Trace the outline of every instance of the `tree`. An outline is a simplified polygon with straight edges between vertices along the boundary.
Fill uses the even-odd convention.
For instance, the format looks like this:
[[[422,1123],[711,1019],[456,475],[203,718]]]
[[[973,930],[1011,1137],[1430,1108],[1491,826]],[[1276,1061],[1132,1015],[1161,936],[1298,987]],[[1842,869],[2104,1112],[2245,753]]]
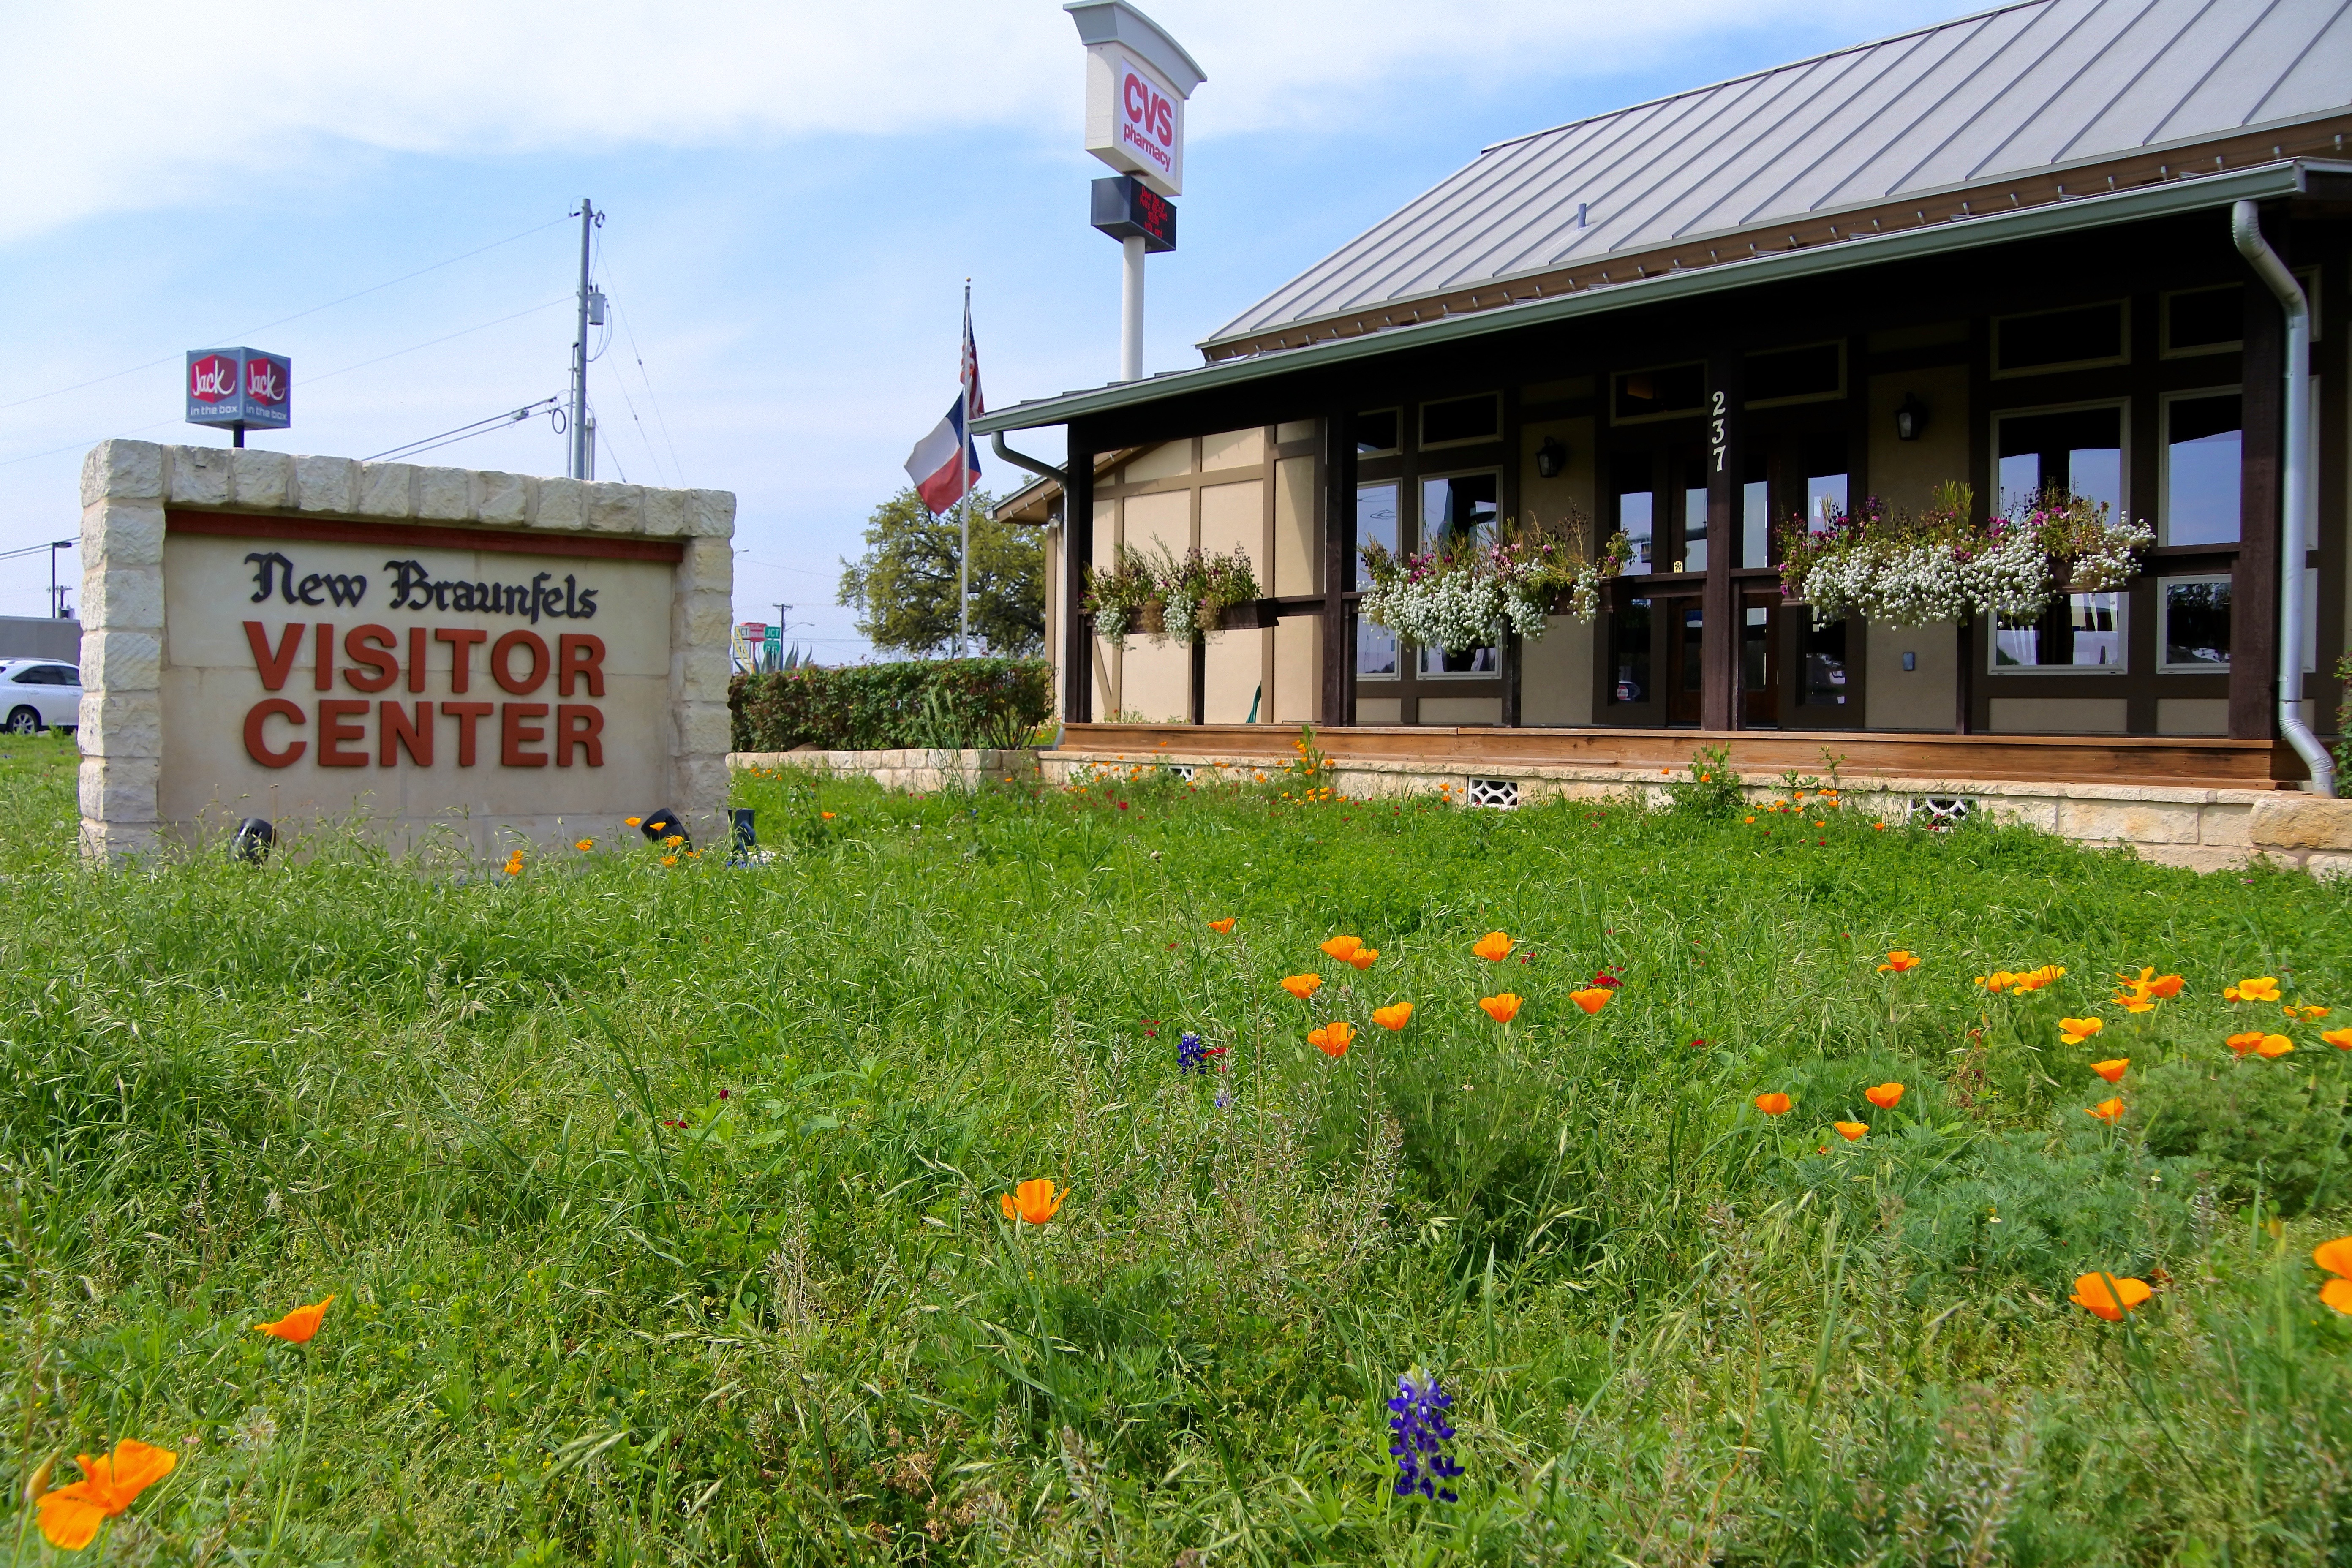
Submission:
[[[836,603],[857,611],[856,628],[880,650],[931,658],[951,650],[956,639],[959,530],[954,513],[934,516],[910,486],[872,510],[864,531],[865,553],[856,562],[844,560]],[[975,489],[971,501],[971,623],[973,640],[995,656],[1027,657],[1042,651],[1045,630],[1045,552],[1037,529],[992,521],[990,492]]]

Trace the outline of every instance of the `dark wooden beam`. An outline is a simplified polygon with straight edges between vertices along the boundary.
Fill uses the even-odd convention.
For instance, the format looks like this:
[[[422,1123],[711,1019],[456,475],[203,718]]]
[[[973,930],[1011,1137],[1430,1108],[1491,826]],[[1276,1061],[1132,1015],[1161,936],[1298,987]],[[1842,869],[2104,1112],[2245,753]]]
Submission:
[[[1740,534],[1744,448],[1740,438],[1743,354],[1738,344],[1726,338],[1708,353],[1706,370],[1709,406],[1706,416],[1707,555],[1701,597],[1702,623],[1700,726],[1706,731],[1726,731],[1740,727],[1740,632],[1734,574]]]
[[[1063,719],[1071,723],[1091,722],[1093,716],[1093,638],[1091,627],[1082,610],[1093,551],[1095,454],[1079,445],[1075,427],[1065,468],[1069,479],[1064,502],[1062,625],[1064,690],[1062,696]]]
[[[2228,734],[2234,739],[2266,739],[2275,736],[2279,551],[2284,431],[2284,315],[2275,297],[2260,279],[2249,277],[2244,285],[2241,545],[2231,580],[2231,654],[2229,681]],[[2284,219],[2273,218],[2264,225],[2273,246],[2284,250]]]
[[[1355,444],[1352,406],[1335,403],[1322,421],[1322,613],[1318,622],[1321,688],[1317,722],[1327,727],[1351,723],[1349,689],[1354,658],[1344,595],[1353,584],[1355,504]]]

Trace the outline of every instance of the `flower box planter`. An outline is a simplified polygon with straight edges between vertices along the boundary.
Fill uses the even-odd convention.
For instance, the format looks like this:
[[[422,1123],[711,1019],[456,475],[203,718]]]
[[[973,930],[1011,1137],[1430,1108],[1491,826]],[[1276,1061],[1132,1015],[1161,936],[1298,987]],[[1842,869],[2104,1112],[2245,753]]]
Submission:
[[[1217,629],[1223,631],[1267,629],[1273,627],[1278,619],[1281,600],[1268,596],[1225,607],[1218,620]]]

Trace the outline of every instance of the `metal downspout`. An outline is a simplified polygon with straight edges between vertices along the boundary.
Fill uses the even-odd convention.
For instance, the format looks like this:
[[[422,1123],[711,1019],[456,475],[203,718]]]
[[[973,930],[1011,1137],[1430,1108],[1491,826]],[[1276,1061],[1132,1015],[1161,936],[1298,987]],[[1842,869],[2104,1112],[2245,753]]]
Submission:
[[[2277,681],[2279,729],[2310,771],[2309,792],[2332,796],[2336,786],[2333,761],[2302,715],[2304,630],[2306,609],[2303,589],[2314,516],[2315,492],[2310,467],[2310,320],[2308,303],[2298,280],[2262,235],[2257,203],[2242,199],[2233,204],[2231,227],[2236,247],[2278,299],[2285,314],[2284,458],[2281,489],[2279,661]]]
[[[1043,478],[1051,479],[1062,486],[1066,496],[1068,489],[1068,478],[1065,469],[1053,467],[1042,461],[1014,451],[1006,445],[1003,432],[998,431],[991,437],[992,452],[1007,462]]]

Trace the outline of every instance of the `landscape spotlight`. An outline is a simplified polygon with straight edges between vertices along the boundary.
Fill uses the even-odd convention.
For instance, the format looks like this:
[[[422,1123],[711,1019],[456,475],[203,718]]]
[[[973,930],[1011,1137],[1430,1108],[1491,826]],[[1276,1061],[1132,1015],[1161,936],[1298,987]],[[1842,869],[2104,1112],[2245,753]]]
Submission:
[[[233,858],[257,866],[264,861],[274,845],[275,832],[271,822],[258,817],[249,817],[240,822],[232,838],[230,848]]]
[[[1928,417],[1928,407],[1915,393],[1907,392],[1895,411],[1895,428],[1899,439],[1906,441],[1916,440],[1923,432]]]
[[[668,837],[677,837],[683,840],[685,847],[691,847],[691,838],[683,821],[670,808],[662,808],[647,815],[643,820],[641,830],[648,841],[658,844]]]
[[[746,866],[750,864],[750,855],[757,847],[754,808],[730,808],[729,814],[731,825],[733,854],[729,863],[732,866]]]
[[[1547,479],[1558,478],[1563,470],[1569,455],[1568,447],[1556,436],[1547,436],[1536,452],[1536,464],[1538,476]]]

